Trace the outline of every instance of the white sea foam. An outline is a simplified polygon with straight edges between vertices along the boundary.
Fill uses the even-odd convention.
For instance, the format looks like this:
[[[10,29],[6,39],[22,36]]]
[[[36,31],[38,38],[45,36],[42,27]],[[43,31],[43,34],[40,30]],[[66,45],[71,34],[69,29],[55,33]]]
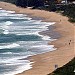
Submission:
[[[15,13],[15,11],[12,11],[0,10],[0,13]]]
[[[10,65],[17,65],[17,63],[19,64],[21,62],[25,61],[25,60],[20,60],[20,59],[24,59],[30,56],[32,56],[32,55],[26,55],[26,56],[16,56],[16,57],[15,56],[10,58],[10,57],[8,57],[6,58],[4,57],[4,58],[0,58],[0,65],[2,63],[2,64],[6,64],[7,63],[8,66],[10,64]],[[8,64],[8,63],[10,63]],[[1,54],[1,53],[0,53]]]
[[[24,18],[30,20],[33,18],[26,17],[28,18]]]
[[[4,30],[3,34],[9,34],[9,31],[8,30]]]
[[[6,10],[0,10],[0,13],[8,12]]]
[[[12,13],[7,16],[12,17],[23,17],[23,18],[27,16],[28,15],[20,14],[14,14]]]
[[[1,22],[0,25],[2,26],[6,25],[4,26],[9,25],[13,24],[13,22],[9,21],[5,21],[7,22]]]
[[[15,11],[7,11],[7,13],[15,13]]]
[[[17,16],[19,17],[9,17],[12,19],[24,19],[31,20],[33,18],[25,17],[21,17]]]
[[[22,17],[21,15],[21,17],[16,15],[12,17],[9,18],[14,19],[24,19],[31,20],[33,18],[28,17],[24,16],[26,17]],[[25,22],[26,22],[26,21],[25,20]]]
[[[21,46],[20,45],[16,43],[12,43],[12,44],[1,46],[0,45],[0,49],[9,49],[17,47]]]
[[[2,9],[1,7],[0,10]]]
[[[52,25],[56,23],[54,22],[41,22],[41,24],[46,24],[40,28],[44,28],[46,29],[41,31],[43,31],[47,30],[49,25]],[[44,36],[45,35],[41,35],[37,34],[42,37],[43,40],[51,40],[51,37],[50,37],[46,35]]]
[[[2,13],[4,12],[0,13],[0,17],[4,17],[2,16],[7,17],[26,17],[28,15],[19,14],[7,13]]]
[[[7,21],[6,20],[5,25],[9,25],[13,23],[14,22],[9,21]]]
[[[36,23],[37,24],[36,22],[38,21],[39,22],[42,20],[32,20],[32,17],[30,20],[26,21],[23,22],[30,24],[28,23],[32,24]]]
[[[46,48],[51,48],[55,46],[53,45],[38,45],[36,46],[32,46],[32,48],[43,48],[41,47]]]
[[[3,52],[5,53],[0,53],[1,54],[9,55],[7,54],[11,55],[9,54],[21,55],[22,54],[23,55],[27,53],[19,52],[21,53],[9,52]],[[32,52],[31,54],[33,54]],[[30,55],[30,52],[29,53]],[[26,56],[26,58],[27,58],[27,57]]]
[[[37,50],[37,49],[41,51],[42,51],[42,53],[43,53],[55,50],[54,45],[35,45],[31,47],[34,48]],[[40,53],[40,54],[41,54],[41,53]]]
[[[24,21],[24,23],[22,24],[23,21],[18,23],[15,23],[14,21],[14,23],[10,21],[5,21],[7,22],[2,23],[3,25],[0,24],[1,25],[0,28],[2,25],[2,29],[5,31],[2,33],[6,34],[10,34],[8,33],[13,34],[11,33],[18,35],[33,35],[33,34],[41,37],[43,40],[39,41],[19,41],[15,43],[9,44],[11,43],[7,44],[6,42],[5,46],[3,43],[0,47],[0,49],[8,49],[17,48],[21,48],[22,50],[21,52],[23,53],[18,52],[20,53],[12,52],[10,52],[0,53],[1,54],[9,55],[8,57],[4,57],[0,58],[1,63],[0,61],[0,63],[4,64],[6,66],[13,66],[11,67],[15,66],[14,72],[13,70],[9,72],[4,72],[4,74],[2,75],[8,75],[12,74],[10,75],[16,75],[14,74],[20,73],[26,70],[28,70],[32,68],[31,62],[28,60],[18,60],[21,59],[26,58],[30,56],[43,53],[55,50],[54,45],[49,45],[47,44],[48,42],[49,39],[50,41],[54,39],[52,39],[48,36],[41,35],[38,33],[46,30],[48,30],[48,26],[51,25],[55,24],[55,22],[42,22],[42,20],[30,20],[33,18],[30,18],[22,14],[13,14],[16,12],[12,11],[0,10],[0,14],[1,12],[0,16],[3,16],[1,17],[0,18],[1,19],[6,19],[4,20],[11,19],[26,19],[29,21]],[[11,55],[14,55],[12,56],[11,57],[10,59],[10,54]],[[16,55],[15,57],[14,54]],[[4,16],[6,17],[3,17]],[[26,50],[28,51],[25,51]],[[23,51],[25,52],[22,52]]]
[[[36,20],[31,23],[33,24],[40,24],[41,22],[41,20]]]
[[[0,17],[4,16],[8,16],[8,13],[0,13]]]
[[[36,45],[32,46],[32,49],[29,49],[36,54],[41,54],[52,51],[56,50],[56,48],[54,48],[54,45]]]
[[[11,75],[9,74],[14,75],[19,73],[23,73],[21,72],[28,70],[32,68],[32,65],[30,64],[34,63],[29,61],[29,63],[26,63],[24,66],[24,64],[18,67],[17,68],[15,71],[12,71],[8,73],[7,72],[2,75]],[[25,63],[25,62],[24,61],[24,63]]]
[[[9,30],[9,25],[13,24],[14,23],[10,21],[6,21],[6,23],[5,21],[2,27],[3,31],[4,30],[3,34],[9,34],[8,28]]]
[[[55,24],[55,22],[40,22],[40,24],[44,24],[48,26],[51,25]]]
[[[6,60],[3,59],[0,63],[4,63],[6,67],[7,66],[10,66],[8,67],[13,66],[17,67],[13,70],[8,72],[3,72],[2,75],[11,75],[9,74],[13,75],[17,74],[30,69],[32,68],[32,65],[30,64],[34,63],[29,61],[30,60],[18,60],[21,59],[23,58],[23,55],[22,58],[20,57],[16,58],[18,57],[13,58],[9,58]],[[28,56],[25,57],[24,55],[24,58],[24,59],[28,57]],[[0,58],[0,60],[1,60],[1,59]]]
[[[0,53],[1,54],[14,54],[11,52],[6,52],[4,53]]]
[[[22,65],[26,63],[28,63],[28,61],[24,60],[22,60],[26,58],[29,56],[24,56],[25,57],[23,58],[23,55],[22,57],[15,57],[11,58],[13,57],[10,58],[10,57],[7,59],[5,60],[4,58],[0,63],[1,64],[2,63],[8,66],[10,65],[14,66],[13,65],[17,66],[15,65],[21,65],[22,63]],[[0,58],[0,60],[1,60],[1,59]],[[20,61],[20,59],[21,59],[21,60]]]
[[[3,30],[8,30],[9,26],[10,25],[2,25]]]
[[[46,40],[51,40],[51,37],[50,37],[46,35],[41,37],[43,38],[41,39]]]
[[[48,26],[56,23],[55,22],[52,23],[48,23],[48,24],[46,22],[44,23],[45,25],[40,25],[38,24],[38,25],[33,25],[35,23],[35,21],[31,21],[31,23],[32,25],[28,26],[27,25],[26,26],[15,26],[11,28],[14,28],[14,30],[11,32],[13,34],[15,33],[16,35],[38,35],[38,36],[42,37],[43,40],[51,40],[51,38],[50,37],[46,35],[44,36],[44,35],[40,35],[39,32],[45,31],[48,30]],[[41,21],[39,21],[39,23],[41,23],[42,24],[43,22],[41,23]],[[15,32],[15,29],[16,29],[16,32]],[[36,22],[38,22],[36,21]],[[32,26],[33,25],[33,26]],[[17,28],[17,29],[16,28]]]

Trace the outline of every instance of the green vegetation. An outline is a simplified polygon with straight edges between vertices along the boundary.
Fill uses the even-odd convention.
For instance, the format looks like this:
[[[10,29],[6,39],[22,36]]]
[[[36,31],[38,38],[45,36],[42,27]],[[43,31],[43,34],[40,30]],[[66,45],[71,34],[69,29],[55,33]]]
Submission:
[[[36,7],[44,6],[44,0],[0,0],[0,1],[12,3],[18,5],[16,6],[26,7],[28,6],[31,7],[29,6],[33,7],[38,8]]]
[[[64,7],[65,9],[63,13],[62,14],[68,17],[69,17],[69,21],[74,22],[75,22],[75,5],[74,4],[70,4],[68,5],[67,5]]]
[[[27,6],[32,7],[36,7],[34,8],[40,7],[44,5],[44,1],[42,0],[17,0],[16,3],[17,6],[25,7],[29,7]]]
[[[62,67],[61,67],[57,69],[52,73],[48,74],[49,75],[75,75],[75,71],[74,73],[75,67],[75,58],[73,59],[68,63]]]

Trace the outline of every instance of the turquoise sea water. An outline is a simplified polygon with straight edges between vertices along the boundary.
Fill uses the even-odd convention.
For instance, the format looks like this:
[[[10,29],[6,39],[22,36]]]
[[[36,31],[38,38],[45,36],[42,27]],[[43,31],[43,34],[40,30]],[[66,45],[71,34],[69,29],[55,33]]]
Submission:
[[[43,22],[40,20],[32,20],[32,18],[30,18],[26,15],[20,14],[15,14],[15,12],[13,11],[8,11],[1,9],[0,10],[0,75],[12,75],[22,72],[31,68],[32,68],[31,63],[33,63],[28,60],[24,58],[26,58],[30,56],[37,55],[35,54],[40,54],[51,51],[55,50],[54,45],[50,45],[46,44],[49,42],[47,41],[51,41],[54,39],[49,38],[51,37],[40,35],[39,32],[47,30],[49,25],[53,25],[55,23],[53,22]]]

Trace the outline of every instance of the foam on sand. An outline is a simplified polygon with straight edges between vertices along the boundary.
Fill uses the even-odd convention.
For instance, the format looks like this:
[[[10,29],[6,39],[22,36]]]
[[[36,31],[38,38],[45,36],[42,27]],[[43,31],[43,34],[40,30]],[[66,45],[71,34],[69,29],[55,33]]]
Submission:
[[[42,39],[45,40],[50,40],[52,38],[48,36],[42,36]]]
[[[36,46],[32,46],[32,48],[43,48],[41,47],[46,48],[53,48],[55,46],[53,45],[38,45]]]
[[[56,48],[54,48],[54,45],[34,45],[36,46],[32,46],[32,53],[33,51],[36,55],[39,54],[40,54],[52,51],[56,50]]]

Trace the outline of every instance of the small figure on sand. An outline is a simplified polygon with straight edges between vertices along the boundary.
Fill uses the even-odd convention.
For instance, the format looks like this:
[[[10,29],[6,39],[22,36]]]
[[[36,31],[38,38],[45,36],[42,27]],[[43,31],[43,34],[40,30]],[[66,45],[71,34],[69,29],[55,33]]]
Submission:
[[[70,41],[71,43],[71,40]]]
[[[70,41],[69,44],[70,46]]]
[[[61,18],[60,21],[61,23]]]
[[[59,67],[57,66],[59,65],[55,64],[55,70]]]
[[[69,46],[71,42],[71,41],[70,39]]]

